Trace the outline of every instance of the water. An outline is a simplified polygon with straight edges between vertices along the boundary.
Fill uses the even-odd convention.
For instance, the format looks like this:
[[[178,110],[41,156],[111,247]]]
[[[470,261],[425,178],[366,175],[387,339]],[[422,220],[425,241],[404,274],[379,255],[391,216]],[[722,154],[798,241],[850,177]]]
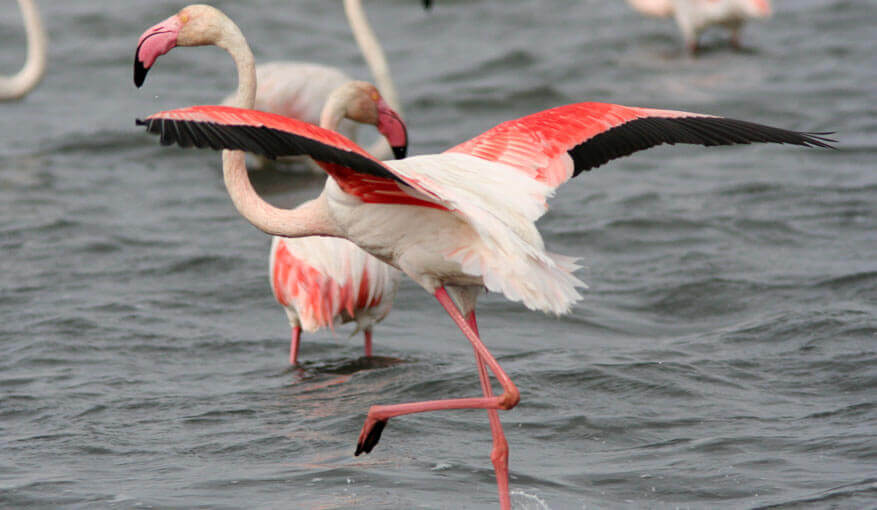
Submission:
[[[483,338],[523,393],[520,406],[502,415],[511,447],[511,483],[515,508],[863,508],[877,505],[877,362],[877,228],[875,2],[871,0],[777,0],[775,19],[745,28],[746,52],[731,52],[712,37],[702,59],[683,59],[672,23],[640,18],[622,2],[509,0],[440,1],[430,14],[410,0],[367,1],[366,9],[384,44],[405,106],[414,155],[438,151],[501,122],[557,104],[593,100],[716,113],[795,129],[838,132],[840,152],[776,146],[652,149],[585,174],[562,188],[540,226],[553,251],[581,256],[590,288],[569,316],[547,317],[490,294],[480,301]],[[235,86],[231,61],[216,48],[182,48],[162,58],[140,92],[131,83],[132,52],[141,31],[176,11],[182,3],[121,1],[99,7],[93,2],[40,2],[51,36],[50,66],[44,83],[24,101],[0,106],[0,508],[497,508],[486,413],[469,410],[394,418],[373,454],[353,458],[354,443],[369,405],[479,394],[470,347],[429,295],[405,281],[394,311],[375,331],[376,360],[360,360],[361,340],[346,329],[304,337],[300,370],[286,367],[289,326],[268,290],[267,238],[236,215],[219,179],[218,154],[163,148],[133,125],[133,118],[166,108],[218,100]],[[336,1],[217,2],[242,26],[260,60],[299,58],[338,65],[357,77],[367,77]],[[319,193],[318,177],[263,172],[254,178],[272,201],[292,205]],[[24,52],[14,3],[6,0],[0,23],[0,70],[16,69]]]

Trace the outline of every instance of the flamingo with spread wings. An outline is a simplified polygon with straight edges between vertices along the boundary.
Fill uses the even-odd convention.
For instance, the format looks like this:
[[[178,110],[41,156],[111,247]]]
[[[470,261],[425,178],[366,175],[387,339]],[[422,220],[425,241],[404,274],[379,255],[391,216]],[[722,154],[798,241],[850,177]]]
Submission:
[[[758,142],[830,147],[826,133],[804,133],[710,115],[599,103],[577,103],[547,110],[501,124],[441,154],[381,162],[343,135],[276,114],[223,106],[198,106],[157,113],[136,122],[160,137],[162,143],[222,149],[224,182],[235,207],[249,222],[268,234],[293,238],[317,235],[345,238],[407,274],[437,299],[474,348],[483,396],[370,407],[354,454],[371,453],[390,418],[413,413],[452,409],[488,409],[493,441],[491,457],[495,468],[501,509],[509,509],[508,446],[497,411],[512,409],[521,399],[518,389],[481,340],[476,323],[475,304],[484,287],[533,309],[558,314],[566,313],[581,297],[576,289],[585,285],[574,275],[576,259],[548,252],[534,222],[548,210],[547,201],[560,184],[608,161],[661,144],[731,145]],[[248,151],[271,158],[304,154],[316,159],[329,175],[321,195],[291,210],[268,205],[252,188],[240,151]],[[202,25],[194,18],[168,20],[165,26],[141,38],[137,55],[153,59],[179,42],[203,41]],[[494,396],[488,368],[500,384],[503,393]]]
[[[24,66],[13,76],[0,76],[0,101],[20,99],[26,95],[36,87],[45,73],[47,57],[47,38],[39,12],[33,0],[18,0],[19,7],[23,18],[27,42],[27,54]]]
[[[698,39],[701,33],[709,27],[718,25],[726,27],[732,31],[732,44],[736,47],[740,47],[739,33],[744,23],[749,19],[768,18],[772,13],[772,8],[770,0],[628,0],[629,4],[643,14],[654,17],[674,17],[683,36],[686,47],[690,53],[695,54],[698,49]]]

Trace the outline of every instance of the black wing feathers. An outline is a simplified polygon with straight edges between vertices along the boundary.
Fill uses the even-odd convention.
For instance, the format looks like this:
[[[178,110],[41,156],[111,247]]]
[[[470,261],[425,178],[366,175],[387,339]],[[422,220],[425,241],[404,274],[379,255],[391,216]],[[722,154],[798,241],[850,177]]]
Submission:
[[[403,182],[378,162],[362,155],[326,144],[303,136],[271,128],[243,125],[230,125],[206,122],[157,118],[159,119],[137,120],[135,124],[145,126],[149,133],[158,134],[162,145],[178,144],[182,147],[190,147],[241,150],[261,155],[273,159],[283,156],[305,155],[322,162],[342,165],[360,173],[364,173]]]
[[[776,143],[829,148],[834,148],[828,143],[836,141],[822,136],[830,133],[805,133],[786,130],[739,120],[716,117],[682,117],[676,118],[646,117],[633,120],[610,129],[591,138],[568,151],[574,162],[574,176],[599,166],[613,159],[658,145],[682,143],[708,146],[759,143]]]

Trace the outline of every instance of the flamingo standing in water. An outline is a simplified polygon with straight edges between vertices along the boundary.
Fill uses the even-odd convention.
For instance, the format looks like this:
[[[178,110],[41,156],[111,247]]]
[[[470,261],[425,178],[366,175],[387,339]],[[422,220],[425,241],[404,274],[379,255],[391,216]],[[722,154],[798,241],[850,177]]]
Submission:
[[[686,47],[692,55],[698,51],[698,39],[701,33],[707,28],[714,25],[722,25],[732,30],[732,44],[736,47],[740,47],[739,33],[746,20],[756,18],[768,18],[772,13],[772,8],[770,0],[627,0],[635,9],[644,14],[655,17],[674,17],[683,36]]]
[[[285,308],[292,330],[289,361],[292,366],[296,364],[302,328],[310,333],[322,328],[333,327],[336,322],[355,322],[364,335],[364,356],[372,357],[372,327],[389,315],[400,277],[399,271],[371,256],[349,241],[340,238],[320,237],[288,238],[272,236],[270,263],[271,287],[278,302]]]
[[[257,88],[254,109],[275,113],[319,125],[322,108],[332,91],[349,82],[353,81],[351,77],[338,68],[315,63],[292,61],[274,61],[256,66]],[[343,0],[344,10],[352,33],[380,92],[391,108],[401,114],[402,109],[382,47],[369,24],[360,0]],[[367,150],[381,160],[394,157],[384,138],[379,138]],[[356,141],[357,125],[350,120],[342,119],[336,129],[352,140]],[[224,99],[223,104],[232,105],[233,95]],[[310,158],[294,158],[311,162]],[[321,172],[318,166],[312,165],[316,171]]]
[[[223,149],[223,178],[234,205],[249,222],[268,234],[293,238],[317,235],[345,238],[407,274],[437,299],[474,348],[483,396],[370,407],[354,454],[371,453],[390,418],[413,413],[452,409],[487,409],[493,438],[491,457],[496,473],[500,507],[509,510],[508,446],[497,411],[512,409],[520,400],[519,390],[479,338],[474,305],[484,287],[533,309],[558,314],[566,313],[581,297],[576,289],[585,286],[574,274],[576,259],[548,252],[534,222],[547,211],[547,200],[565,181],[611,160],[661,144],[733,145],[757,142],[829,147],[829,140],[816,133],[795,132],[749,122],[701,114],[599,103],[577,103],[547,110],[501,124],[443,153],[382,162],[338,133],[275,114],[223,106],[198,106],[157,113],[137,122],[161,137],[162,143]],[[272,157],[304,154],[316,159],[329,175],[321,195],[293,209],[278,208],[264,201],[252,188],[240,150]],[[137,55],[143,69],[175,45],[217,44],[229,51],[240,67],[245,65],[238,31],[203,10],[189,8],[148,30],[139,41]],[[241,72],[238,95],[253,94],[253,86]],[[494,396],[487,369],[493,373],[503,390]]]
[[[19,7],[23,18],[27,42],[27,54],[24,66],[14,76],[0,76],[0,101],[20,99],[33,90],[40,81],[45,73],[47,57],[47,37],[37,8],[33,0],[18,0]]]
[[[345,239],[329,237],[286,238],[273,235],[270,256],[270,278],[272,290],[277,301],[285,308],[292,330],[289,361],[292,366],[296,364],[302,328],[310,333],[326,327],[332,328],[336,322],[355,322],[364,335],[364,354],[369,358],[372,354],[372,327],[389,315],[401,275],[399,271],[375,258]],[[357,119],[354,109],[358,104],[374,104],[378,112],[385,110],[375,87],[365,82],[347,82],[330,94],[321,116],[320,127],[335,131],[342,117]],[[401,134],[393,148],[397,156],[404,157],[407,146],[407,136],[400,118],[398,124],[390,123],[395,129],[401,126]],[[371,117],[379,125],[380,115]],[[387,131],[386,126],[378,125],[379,130]]]
[[[372,356],[372,327],[390,312],[400,277],[398,271],[365,252],[349,241],[337,238],[321,237],[287,238],[273,237],[270,254],[270,282],[275,298],[285,308],[292,330],[289,359],[291,365],[296,365],[302,329],[311,332],[340,323],[355,321],[364,334],[365,356]],[[400,116],[390,108],[373,85],[359,81],[345,81],[327,97],[319,122],[323,128],[336,131],[342,119],[372,124],[385,136],[395,155],[403,158],[407,150],[407,133]],[[235,56],[241,87],[227,100],[231,105],[246,108],[254,108],[253,89],[259,98],[258,75],[251,51],[238,26],[222,12],[210,6],[188,6],[175,17],[181,19],[195,16],[200,20],[206,20],[204,31],[219,28],[230,42],[216,44],[225,47]],[[154,57],[151,63],[134,69],[143,69],[142,74],[135,74],[135,82],[140,86],[145,78],[145,74],[154,62]],[[146,31],[140,41],[154,34],[156,27],[163,27],[166,21]],[[139,46],[135,62],[141,62]]]

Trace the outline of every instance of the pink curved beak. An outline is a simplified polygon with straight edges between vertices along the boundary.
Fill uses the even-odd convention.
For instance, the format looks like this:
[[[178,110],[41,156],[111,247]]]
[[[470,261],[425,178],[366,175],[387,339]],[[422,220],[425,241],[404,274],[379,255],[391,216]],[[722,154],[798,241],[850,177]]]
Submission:
[[[166,53],[176,46],[177,39],[182,23],[178,16],[174,15],[148,29],[140,36],[135,54],[134,71],[134,82],[137,87],[141,86],[148,71],[158,57]]]
[[[407,148],[408,142],[407,129],[399,114],[389,107],[389,106],[382,97],[377,103],[378,116],[377,129],[388,141],[392,149],[396,159],[403,159],[407,154]]]

